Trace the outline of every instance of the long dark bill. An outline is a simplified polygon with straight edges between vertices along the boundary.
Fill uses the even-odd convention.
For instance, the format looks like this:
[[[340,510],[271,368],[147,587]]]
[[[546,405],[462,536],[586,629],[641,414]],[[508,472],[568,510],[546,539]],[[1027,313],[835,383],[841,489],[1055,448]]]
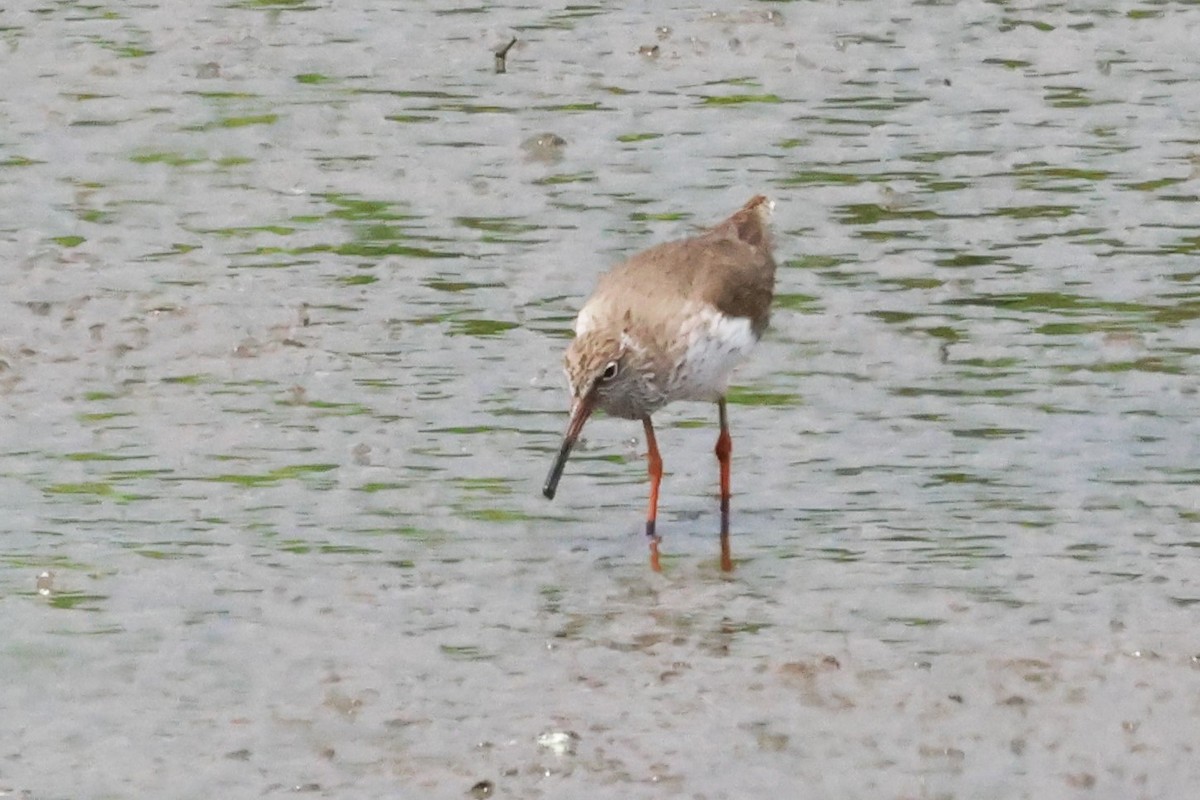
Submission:
[[[569,421],[560,448],[543,487],[543,494],[548,499],[553,499],[570,453],[584,424],[592,412],[595,402],[589,397],[584,397],[573,401]]]

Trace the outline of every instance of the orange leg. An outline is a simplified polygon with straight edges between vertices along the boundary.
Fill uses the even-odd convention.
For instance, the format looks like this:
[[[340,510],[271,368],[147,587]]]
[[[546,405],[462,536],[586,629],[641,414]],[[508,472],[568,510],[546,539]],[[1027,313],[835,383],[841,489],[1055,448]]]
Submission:
[[[714,449],[719,463],[720,483],[720,506],[721,518],[720,541],[721,553],[720,562],[722,571],[731,571],[733,567],[730,549],[729,528],[731,485],[730,476],[732,441],[728,430],[726,402],[723,397],[718,401],[720,432]]]
[[[656,533],[656,522],[659,491],[663,470],[663,464],[657,445],[650,417],[646,416],[642,419],[648,446],[648,471],[650,479],[650,490],[646,526],[646,534],[649,540],[651,569],[656,572],[660,572],[658,544],[660,540]]]

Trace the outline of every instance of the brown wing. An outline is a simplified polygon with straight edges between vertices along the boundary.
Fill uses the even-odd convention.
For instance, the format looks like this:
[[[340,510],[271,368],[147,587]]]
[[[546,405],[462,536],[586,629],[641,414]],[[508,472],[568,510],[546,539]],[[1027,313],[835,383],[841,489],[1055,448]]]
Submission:
[[[635,320],[667,322],[672,308],[678,309],[688,300],[709,303],[727,315],[750,318],[755,334],[759,336],[768,324],[776,266],[771,253],[772,241],[766,221],[770,206],[768,200],[760,194],[729,218],[697,236],[651,247],[615,267],[601,278],[594,297],[624,308],[620,311]]]

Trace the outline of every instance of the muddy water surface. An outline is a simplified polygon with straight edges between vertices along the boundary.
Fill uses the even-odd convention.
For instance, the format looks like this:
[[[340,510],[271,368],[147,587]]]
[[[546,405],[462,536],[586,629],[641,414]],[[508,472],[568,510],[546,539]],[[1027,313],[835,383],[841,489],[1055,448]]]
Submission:
[[[35,798],[186,796],[479,797],[1189,797],[1200,775],[1198,333],[1200,262],[1200,12],[1193,3],[876,2],[590,4],[20,3],[0,15],[0,318],[0,790]],[[780,269],[774,325],[733,390],[735,574],[716,571],[715,409],[681,404],[656,417],[667,470],[660,518],[666,573],[650,573],[640,530],[646,488],[638,425],[596,418],[551,505],[538,492],[566,417],[560,362],[574,312],[603,268],[632,251],[723,217],[758,191],[775,197]],[[503,75],[491,52],[516,36]]]

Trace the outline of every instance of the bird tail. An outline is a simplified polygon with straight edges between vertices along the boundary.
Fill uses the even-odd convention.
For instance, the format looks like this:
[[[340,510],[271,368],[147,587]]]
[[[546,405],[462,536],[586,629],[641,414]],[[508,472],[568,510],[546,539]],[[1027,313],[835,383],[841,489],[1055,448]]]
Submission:
[[[725,224],[731,225],[736,232],[737,238],[755,247],[770,251],[773,246],[770,222],[775,203],[764,195],[756,195],[728,219]]]

